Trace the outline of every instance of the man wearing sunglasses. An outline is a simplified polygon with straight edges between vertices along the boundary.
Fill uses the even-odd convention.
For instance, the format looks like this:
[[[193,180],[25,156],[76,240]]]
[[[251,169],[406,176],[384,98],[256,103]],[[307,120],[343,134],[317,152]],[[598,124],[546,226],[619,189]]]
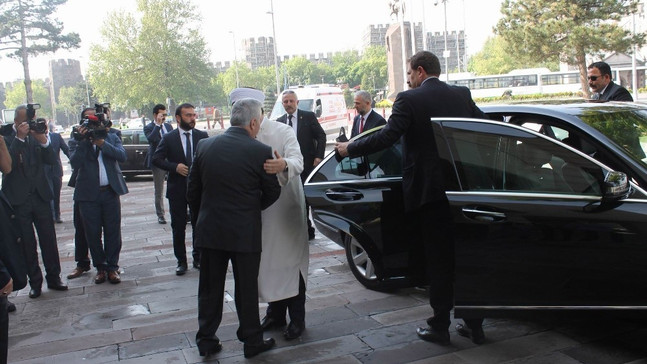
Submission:
[[[592,99],[594,100],[607,101],[627,101],[632,102],[634,101],[629,91],[620,85],[616,84],[612,81],[611,68],[606,62],[599,62],[595,62],[588,66],[587,78],[589,86],[593,92]]]

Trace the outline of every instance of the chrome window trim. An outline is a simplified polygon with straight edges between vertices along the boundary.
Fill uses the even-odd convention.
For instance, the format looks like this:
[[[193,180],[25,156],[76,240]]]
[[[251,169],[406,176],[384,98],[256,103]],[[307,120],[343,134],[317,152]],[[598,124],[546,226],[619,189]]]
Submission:
[[[538,197],[548,199],[560,199],[577,200],[600,201],[601,197],[600,196],[568,194],[564,194],[533,192],[524,192],[502,191],[446,191],[446,195],[452,195],[457,196],[464,195],[487,196],[517,197],[537,198]]]
[[[401,181],[403,177],[387,177],[389,178],[367,179],[345,180],[330,181],[318,182],[306,182],[306,186],[325,185],[330,185],[353,184],[363,184],[370,183],[374,184],[378,181]]]

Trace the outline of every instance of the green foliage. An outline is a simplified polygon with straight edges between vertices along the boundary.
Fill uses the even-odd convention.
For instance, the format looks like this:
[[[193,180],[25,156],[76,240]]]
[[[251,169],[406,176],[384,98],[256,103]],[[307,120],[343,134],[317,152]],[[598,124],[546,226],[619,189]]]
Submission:
[[[178,0],[137,0],[138,17],[127,13],[112,13],[107,16],[102,29],[103,42],[99,45],[92,45],[90,57],[90,81],[99,99],[111,102],[117,106],[132,108],[141,108],[146,105],[165,103],[167,98],[172,98],[176,103],[189,102],[196,104],[222,99],[223,95],[215,95],[219,89],[210,80],[215,76],[215,72],[208,62],[209,54],[206,48],[206,42],[197,29],[193,25],[197,23],[193,17],[197,10],[191,3]]]
[[[361,76],[361,89],[374,94],[376,90],[385,88],[388,82],[387,63],[387,59],[386,48],[383,46],[373,46],[366,48],[360,60],[355,65],[353,68],[354,73]]]
[[[633,43],[641,47],[645,40],[645,34],[641,33],[634,36],[620,25],[621,18],[636,12],[639,0],[537,0],[533,1],[517,0],[504,0],[501,6],[502,19],[498,22],[496,30],[509,44],[511,53],[520,58],[531,60],[540,59],[553,62],[559,60],[572,65],[578,65],[582,81],[582,88],[588,95],[589,89],[585,82],[586,70],[586,55],[592,54],[599,55],[605,52],[626,52]]]
[[[67,117],[68,125],[77,122],[80,116],[80,113],[83,108],[88,105],[88,92],[92,97],[92,90],[86,90],[86,85],[84,81],[72,87],[62,87],[59,91],[57,109],[63,111]],[[90,103],[92,104],[97,101],[91,98]]]
[[[354,66],[359,62],[360,58],[358,51],[346,51],[334,54],[332,60],[332,71],[337,83],[340,84],[347,84],[352,87],[353,87],[361,83],[361,78],[356,75],[354,71]]]
[[[387,99],[384,99],[376,103],[375,107],[378,108],[388,108],[392,107],[393,104],[394,103]]]
[[[354,107],[354,97],[349,88],[345,88],[343,91],[344,101],[345,99],[346,108],[348,108],[349,109]]]
[[[29,56],[55,52],[59,49],[65,49],[78,48],[80,41],[79,34],[73,33],[63,34],[63,25],[53,16],[58,6],[65,4],[68,0],[5,0],[0,2],[0,51],[8,52],[9,57],[18,59],[23,65],[26,99],[29,103],[36,99],[32,92],[32,84],[29,69]]]
[[[37,117],[53,118],[52,115],[52,110],[49,92],[45,87],[43,80],[36,80],[32,82],[33,99],[32,103],[37,103],[41,105],[41,109],[37,111]],[[6,97],[5,104],[6,108],[15,108],[20,105],[28,102],[26,97],[25,84],[19,80],[6,90]]]
[[[539,61],[535,60],[531,60],[518,56],[503,37],[498,36],[488,38],[481,51],[471,57],[468,66],[468,70],[477,75],[488,75],[505,74],[515,69],[536,68],[547,68],[553,71],[559,71],[559,63],[555,60],[550,61],[541,59]]]

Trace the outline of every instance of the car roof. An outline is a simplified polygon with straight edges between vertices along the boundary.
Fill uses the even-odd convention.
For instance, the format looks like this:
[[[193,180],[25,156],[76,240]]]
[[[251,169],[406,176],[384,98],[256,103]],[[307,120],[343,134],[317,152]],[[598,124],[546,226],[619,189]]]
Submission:
[[[578,116],[589,112],[606,113],[641,110],[647,110],[647,104],[631,102],[590,102],[579,100],[545,100],[547,101],[528,102],[517,104],[495,104],[478,106],[484,113],[503,113],[507,112],[524,113],[537,113],[552,116],[562,116],[567,115]]]

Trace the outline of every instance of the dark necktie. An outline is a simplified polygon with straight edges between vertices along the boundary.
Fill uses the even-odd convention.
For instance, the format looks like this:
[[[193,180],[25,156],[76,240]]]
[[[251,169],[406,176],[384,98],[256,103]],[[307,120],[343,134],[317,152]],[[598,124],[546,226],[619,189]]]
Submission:
[[[187,166],[191,166],[192,162],[192,151],[190,137],[191,134],[188,132],[184,132],[184,134],[186,138],[186,152],[185,156],[187,164]]]
[[[362,133],[364,128],[364,116],[361,116],[360,121],[359,129],[359,133]]]
[[[293,115],[289,114],[291,115],[288,115],[288,125],[291,127],[293,127],[293,125],[292,121]]]

